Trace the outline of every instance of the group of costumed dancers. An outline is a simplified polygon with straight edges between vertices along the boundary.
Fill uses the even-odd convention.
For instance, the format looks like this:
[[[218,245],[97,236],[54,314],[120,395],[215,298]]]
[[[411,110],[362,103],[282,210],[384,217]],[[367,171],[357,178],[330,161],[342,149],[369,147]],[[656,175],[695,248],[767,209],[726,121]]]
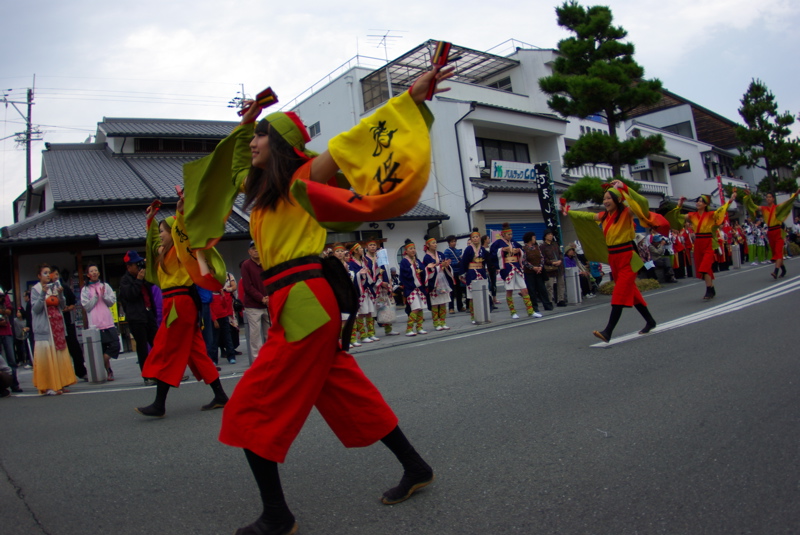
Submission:
[[[352,339],[342,325],[343,316],[356,325],[360,340],[375,340],[374,309],[356,294],[355,284],[367,295],[390,285],[374,256],[377,243],[368,242],[366,255],[360,243],[352,248],[351,278],[337,256],[321,258],[328,231],[354,229],[363,222],[395,217],[410,210],[418,200],[430,175],[430,128],[433,118],[424,101],[433,94],[449,90],[437,85],[453,76],[453,69],[436,67],[421,76],[407,92],[395,97],[351,129],[329,140],[328,150],[319,155],[305,148],[310,136],[298,116],[291,112],[275,112],[256,122],[262,108],[249,100],[240,124],[207,157],[184,165],[184,187],[175,214],[156,222],[160,204],[156,202],[147,210],[147,280],[163,288],[164,318],[141,374],[157,381],[155,401],[136,410],[147,417],[165,417],[169,387],[179,387],[186,366],[213,390],[213,398],[202,410],[224,409],[219,441],[242,449],[260,492],[263,512],[254,522],[235,531],[239,535],[284,535],[297,533],[298,525],[285,500],[278,469],[314,406],[345,447],[364,447],[380,441],[394,454],[404,469],[399,483],[382,494],[383,504],[401,503],[434,480],[434,472],[406,438],[392,410],[346,349]],[[221,384],[218,371],[206,354],[199,323],[197,287],[219,292],[225,282],[226,268],[214,245],[223,237],[227,217],[241,192],[250,211],[250,231],[261,258],[272,324],[254,363],[244,374],[229,399]],[[646,201],[618,180],[605,192],[602,215],[561,209],[572,218],[588,256],[609,263],[616,283],[608,326],[594,335],[609,342],[623,307],[635,306],[646,320],[643,334],[657,325],[635,285],[638,255],[634,255],[634,216],[645,226],[660,227],[665,221],[648,210]],[[421,312],[430,298],[436,328],[445,329],[449,289],[455,281],[450,263],[438,253],[436,240],[426,239],[422,261],[413,242],[406,243],[400,268],[406,299],[411,311],[406,335],[423,334]],[[506,228],[488,251],[481,246],[480,234],[475,230],[463,255],[468,298],[476,281],[487,279],[487,255],[497,255],[513,318],[513,292],[521,292],[529,316],[535,313],[521,271],[522,248]],[[713,275],[706,257],[709,246],[701,244],[728,204],[707,215],[708,198],[698,200],[698,212],[673,216],[676,225],[689,218],[698,232],[695,245],[696,273],[713,289]],[[760,207],[772,228],[786,208]]]
[[[235,531],[239,535],[283,535],[297,533],[298,525],[284,498],[278,468],[314,406],[346,447],[364,447],[381,440],[397,458],[404,469],[399,483],[382,494],[383,504],[398,504],[434,480],[434,472],[401,431],[395,414],[346,349],[348,340],[342,340],[342,314],[363,318],[365,334],[374,335],[370,310],[361,309],[352,283],[336,257],[320,258],[328,230],[356,229],[362,222],[397,217],[414,207],[427,183],[431,158],[429,131],[433,118],[424,101],[432,95],[449,90],[437,85],[453,76],[453,69],[436,67],[421,76],[407,92],[393,98],[353,128],[333,138],[321,155],[306,149],[310,136],[298,116],[291,112],[275,112],[256,123],[262,107],[248,101],[239,126],[206,157],[184,165],[184,188],[175,215],[156,223],[159,206],[155,202],[147,211],[148,247],[147,279],[164,289],[164,318],[142,374],[157,381],[155,402],[135,410],[149,417],[163,417],[169,387],[178,387],[186,366],[213,389],[214,397],[202,410],[224,408],[219,439],[226,444],[243,449],[261,495],[262,513],[254,522]],[[229,398],[220,383],[218,371],[206,355],[199,325],[195,285],[218,292],[224,283],[226,268],[214,246],[224,234],[225,222],[238,195],[243,192],[250,212],[250,231],[261,258],[272,323],[265,343]]]
[[[562,215],[571,219],[588,259],[609,264],[615,284],[612,295],[610,318],[604,330],[592,332],[599,339],[609,343],[624,308],[634,306],[646,322],[639,334],[647,334],[656,327],[656,322],[635,283],[637,274],[643,263],[636,251],[634,217],[642,226],[655,229],[663,235],[671,229],[683,232],[688,223],[694,230],[693,255],[694,275],[705,282],[706,289],[703,301],[715,298],[713,265],[715,260],[714,252],[718,248],[717,231],[725,222],[729,206],[737,197],[736,190],[723,205],[710,212],[711,197],[704,194],[695,199],[696,211],[683,214],[682,209],[686,198],[682,196],[676,207],[663,216],[650,211],[648,201],[620,180],[603,185],[605,190],[602,203],[605,211],[598,213],[571,210],[569,205],[562,200]],[[768,238],[776,268],[771,274],[774,279],[785,276],[786,270],[783,260],[784,242],[780,223],[790,214],[794,200],[800,192],[800,188],[786,201],[776,206],[774,194],[766,194],[766,206],[756,206],[748,192],[742,202],[753,217],[760,211],[769,229]]]
[[[417,252],[416,243],[406,238],[403,250],[404,254],[399,267],[399,276],[402,286],[408,312],[406,335],[410,337],[428,333],[423,327],[423,311],[430,302],[434,328],[438,331],[451,329],[446,324],[446,316],[451,297],[450,293],[456,281],[450,260],[443,257],[438,251],[437,239],[425,236],[424,255],[421,260]]]

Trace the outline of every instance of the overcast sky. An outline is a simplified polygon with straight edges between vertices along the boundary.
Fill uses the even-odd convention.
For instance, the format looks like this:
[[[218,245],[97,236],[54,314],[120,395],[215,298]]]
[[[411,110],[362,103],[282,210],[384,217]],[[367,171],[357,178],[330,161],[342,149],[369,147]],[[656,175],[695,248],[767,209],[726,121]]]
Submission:
[[[356,55],[391,60],[429,39],[446,40],[461,46],[486,51],[512,38],[542,48],[553,48],[568,34],[557,26],[553,2],[519,1],[500,3],[472,0],[438,2],[407,0],[403,2],[327,1],[282,2],[246,1],[140,1],[133,4],[73,0],[69,2],[36,1],[5,3],[0,24],[3,46],[0,52],[0,86],[11,100],[22,101],[37,75],[33,122],[43,130],[43,140],[33,143],[33,180],[41,177],[41,153],[45,142],[83,142],[103,117],[131,117],[236,120],[235,112],[225,106],[243,85],[249,96],[269,84],[285,104]],[[665,88],[737,122],[739,102],[752,78],[761,78],[776,96],[781,111],[800,112],[800,71],[796,54],[800,47],[800,1],[792,0],[610,0],[616,24],[625,28],[648,78],[660,78]],[[25,154],[11,138],[0,142],[0,227],[13,223],[11,203],[25,188]],[[23,118],[9,105],[3,110],[0,139],[24,130]],[[387,51],[372,36],[389,32]]]

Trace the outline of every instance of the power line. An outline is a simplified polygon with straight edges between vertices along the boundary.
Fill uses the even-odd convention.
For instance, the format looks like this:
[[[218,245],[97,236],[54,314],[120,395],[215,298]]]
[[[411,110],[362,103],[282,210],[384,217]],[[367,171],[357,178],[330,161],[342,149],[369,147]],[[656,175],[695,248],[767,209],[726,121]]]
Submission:
[[[42,91],[59,91],[74,92],[97,93],[115,93],[126,94],[145,95],[168,96],[175,95],[188,96],[194,98],[227,98],[216,95],[187,95],[184,93],[171,93],[149,92],[125,90],[92,89],[74,88],[41,87],[39,87],[37,91],[40,95]]]

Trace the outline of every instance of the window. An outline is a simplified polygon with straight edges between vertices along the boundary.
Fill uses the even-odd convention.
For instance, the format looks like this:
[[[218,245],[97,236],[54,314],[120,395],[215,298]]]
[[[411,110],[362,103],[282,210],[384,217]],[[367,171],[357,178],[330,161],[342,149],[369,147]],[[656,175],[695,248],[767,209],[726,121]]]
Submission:
[[[216,139],[193,139],[171,138],[135,138],[134,151],[137,153],[156,153],[160,152],[171,153],[208,153],[212,152],[220,140]]]
[[[476,143],[478,154],[478,159],[485,162],[486,167],[490,166],[491,161],[497,160],[518,162],[523,163],[530,163],[528,145],[523,143],[483,138],[476,138]]]
[[[685,122],[679,123],[663,127],[663,130],[670,132],[689,138],[694,138],[692,128],[691,122],[687,121]]]
[[[317,122],[311,125],[308,130],[309,130],[309,134],[312,139],[319,135],[320,133],[320,123],[318,120]]]
[[[653,182],[655,181],[653,173],[653,171],[649,169],[638,172],[638,180],[642,181]]]
[[[691,172],[690,162],[687,160],[677,162],[669,164],[669,169],[670,175],[682,174],[683,173]]]
[[[511,78],[509,76],[488,84],[488,87],[494,88],[509,92],[513,92],[511,82]]]
[[[374,72],[361,80],[364,111],[366,112],[379,106],[390,99],[387,77],[387,69],[385,68]],[[392,84],[392,95],[399,95],[405,91],[410,87]]]

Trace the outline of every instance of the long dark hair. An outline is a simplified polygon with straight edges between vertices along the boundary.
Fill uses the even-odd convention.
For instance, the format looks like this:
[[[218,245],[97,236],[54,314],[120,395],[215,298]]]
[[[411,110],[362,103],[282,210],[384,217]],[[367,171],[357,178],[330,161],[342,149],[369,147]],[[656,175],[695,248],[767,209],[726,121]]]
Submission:
[[[251,167],[245,185],[245,210],[249,207],[256,209],[274,209],[280,200],[285,200],[290,202],[289,191],[292,176],[308,160],[299,156],[291,145],[266,121],[261,121],[256,129],[256,135],[266,133],[268,137],[270,154],[265,169]]]

